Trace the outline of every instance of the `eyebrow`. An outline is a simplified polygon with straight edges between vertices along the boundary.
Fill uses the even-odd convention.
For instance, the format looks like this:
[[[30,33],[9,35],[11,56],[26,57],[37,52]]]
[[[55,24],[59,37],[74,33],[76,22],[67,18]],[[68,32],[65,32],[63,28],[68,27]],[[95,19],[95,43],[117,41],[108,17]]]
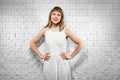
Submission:
[[[57,13],[61,15],[61,13],[59,12]],[[52,12],[53,15],[55,12]]]

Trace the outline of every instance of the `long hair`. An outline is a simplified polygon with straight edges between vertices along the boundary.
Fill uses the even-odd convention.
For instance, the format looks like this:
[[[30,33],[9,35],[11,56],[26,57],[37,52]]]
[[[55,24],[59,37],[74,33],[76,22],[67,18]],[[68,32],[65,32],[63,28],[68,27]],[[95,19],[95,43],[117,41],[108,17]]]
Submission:
[[[51,28],[51,27],[53,24],[53,22],[51,20],[51,15],[53,11],[57,11],[61,13],[61,19],[59,23],[58,24],[58,25],[60,29],[61,32],[64,28],[64,15],[63,11],[60,7],[56,6],[50,11],[50,12],[47,25],[46,24],[45,29],[46,27]]]

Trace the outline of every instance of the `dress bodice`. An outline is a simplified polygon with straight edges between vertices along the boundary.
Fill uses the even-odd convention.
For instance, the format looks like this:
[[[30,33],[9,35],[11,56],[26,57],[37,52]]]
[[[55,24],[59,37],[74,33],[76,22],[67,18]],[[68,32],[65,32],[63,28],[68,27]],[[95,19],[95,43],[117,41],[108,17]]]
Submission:
[[[59,31],[55,32],[50,29],[46,30],[45,37],[45,51],[50,53],[55,52],[66,52],[66,40],[65,27],[61,32]]]

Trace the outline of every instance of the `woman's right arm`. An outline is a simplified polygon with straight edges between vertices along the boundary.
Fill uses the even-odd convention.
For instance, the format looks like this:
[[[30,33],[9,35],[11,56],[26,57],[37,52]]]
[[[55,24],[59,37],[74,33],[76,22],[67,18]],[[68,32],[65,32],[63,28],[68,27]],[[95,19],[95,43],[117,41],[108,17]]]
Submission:
[[[44,37],[44,36],[46,29],[44,28],[42,29],[41,29],[37,35],[31,40],[30,41],[29,46],[30,44],[30,48],[37,54],[37,56],[43,59],[45,57],[38,49],[36,45],[37,42],[43,37]]]

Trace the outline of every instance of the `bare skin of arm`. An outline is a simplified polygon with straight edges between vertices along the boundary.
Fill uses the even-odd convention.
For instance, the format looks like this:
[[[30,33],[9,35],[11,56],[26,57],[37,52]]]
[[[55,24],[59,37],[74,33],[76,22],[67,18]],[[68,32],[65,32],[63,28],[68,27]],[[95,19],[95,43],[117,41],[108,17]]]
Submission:
[[[46,29],[44,28],[42,29],[41,29],[37,35],[29,42],[31,43],[29,43],[31,48],[37,55],[39,57],[42,59],[47,60],[49,60],[50,56],[48,53],[44,54],[41,53],[38,49],[36,45],[37,42],[41,39],[43,38],[41,37],[44,37]]]
[[[77,45],[73,52],[70,54],[62,53],[60,54],[61,58],[66,59],[71,59],[75,57],[81,50],[84,46],[83,47],[83,42],[75,35],[68,29],[66,28],[65,32],[68,38],[69,38]]]

